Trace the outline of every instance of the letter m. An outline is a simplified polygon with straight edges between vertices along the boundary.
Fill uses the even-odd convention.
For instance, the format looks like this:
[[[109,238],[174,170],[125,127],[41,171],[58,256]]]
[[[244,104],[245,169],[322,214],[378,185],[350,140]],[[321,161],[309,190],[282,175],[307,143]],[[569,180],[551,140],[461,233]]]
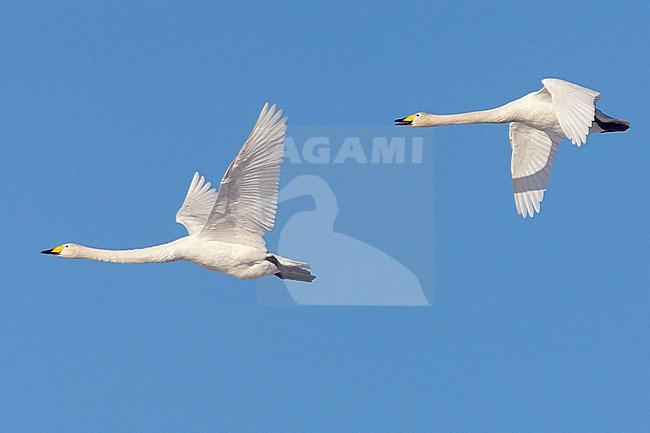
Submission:
[[[371,163],[404,163],[405,159],[405,149],[406,137],[390,137],[390,143],[387,137],[373,137]]]

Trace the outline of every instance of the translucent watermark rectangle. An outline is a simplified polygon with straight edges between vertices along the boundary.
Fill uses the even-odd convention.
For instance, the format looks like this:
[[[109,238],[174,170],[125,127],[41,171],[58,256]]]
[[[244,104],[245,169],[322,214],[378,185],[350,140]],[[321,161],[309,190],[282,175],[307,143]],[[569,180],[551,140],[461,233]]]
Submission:
[[[388,127],[309,127],[289,126],[285,143],[285,155],[280,181],[278,210],[275,229],[265,236],[268,250],[291,259],[309,263],[316,278],[311,284],[274,278],[258,280],[257,295],[258,305],[267,306],[315,305],[332,306],[430,306],[434,299],[434,147],[430,133],[424,136],[416,129]]]

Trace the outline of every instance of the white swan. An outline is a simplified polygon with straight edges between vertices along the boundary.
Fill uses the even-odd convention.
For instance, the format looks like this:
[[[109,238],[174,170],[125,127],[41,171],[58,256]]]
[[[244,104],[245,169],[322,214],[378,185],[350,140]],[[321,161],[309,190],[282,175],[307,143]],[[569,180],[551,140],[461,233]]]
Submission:
[[[514,188],[514,196],[517,212],[525,218],[540,211],[540,205],[547,187],[558,146],[565,136],[574,144],[578,146],[586,142],[587,134],[598,132],[626,131],[630,126],[627,121],[610,117],[595,108],[595,103],[600,97],[599,92],[559,79],[547,78],[542,81],[544,88],[502,106],[488,110],[448,115],[438,115],[419,112],[403,118],[395,120],[396,124],[420,127],[429,127],[458,124],[497,123],[510,123],[509,136],[512,149],[511,169]]]
[[[186,197],[176,216],[176,221],[187,228],[190,235],[165,244],[135,250],[103,250],[70,243],[57,246],[41,253],[68,258],[79,258],[120,263],[146,263],[185,260],[208,269],[224,273],[240,279],[255,279],[275,274],[279,278],[310,282],[315,278],[308,270],[309,264],[292,260],[267,252],[262,236],[273,228],[277,205],[277,190],[284,149],[286,118],[281,118],[282,111],[265,104],[251,134],[223,177],[218,193],[199,173],[195,173]]]

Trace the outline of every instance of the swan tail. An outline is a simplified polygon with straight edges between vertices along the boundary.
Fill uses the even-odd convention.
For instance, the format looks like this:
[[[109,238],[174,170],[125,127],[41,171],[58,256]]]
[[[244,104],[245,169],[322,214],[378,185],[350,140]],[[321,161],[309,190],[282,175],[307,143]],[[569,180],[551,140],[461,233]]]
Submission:
[[[628,121],[621,119],[613,118],[605,114],[596,108],[594,120],[590,132],[597,132],[601,133],[610,132],[625,131],[630,128],[630,123]]]
[[[309,272],[310,265],[306,263],[289,259],[276,255],[271,254],[265,259],[272,263],[278,268],[278,272],[274,274],[276,276],[281,279],[293,280],[307,282],[312,282],[316,277]]]

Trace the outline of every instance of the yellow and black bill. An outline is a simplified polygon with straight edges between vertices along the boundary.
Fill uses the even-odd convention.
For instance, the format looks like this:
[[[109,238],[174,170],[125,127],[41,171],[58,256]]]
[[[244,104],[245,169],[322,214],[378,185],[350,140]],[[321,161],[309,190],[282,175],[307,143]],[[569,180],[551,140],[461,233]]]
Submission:
[[[59,255],[61,255],[60,254],[64,247],[63,245],[60,245],[58,246],[48,250],[41,251],[42,254]]]
[[[398,126],[411,126],[415,116],[414,114],[399,119],[395,119],[395,124]]]

